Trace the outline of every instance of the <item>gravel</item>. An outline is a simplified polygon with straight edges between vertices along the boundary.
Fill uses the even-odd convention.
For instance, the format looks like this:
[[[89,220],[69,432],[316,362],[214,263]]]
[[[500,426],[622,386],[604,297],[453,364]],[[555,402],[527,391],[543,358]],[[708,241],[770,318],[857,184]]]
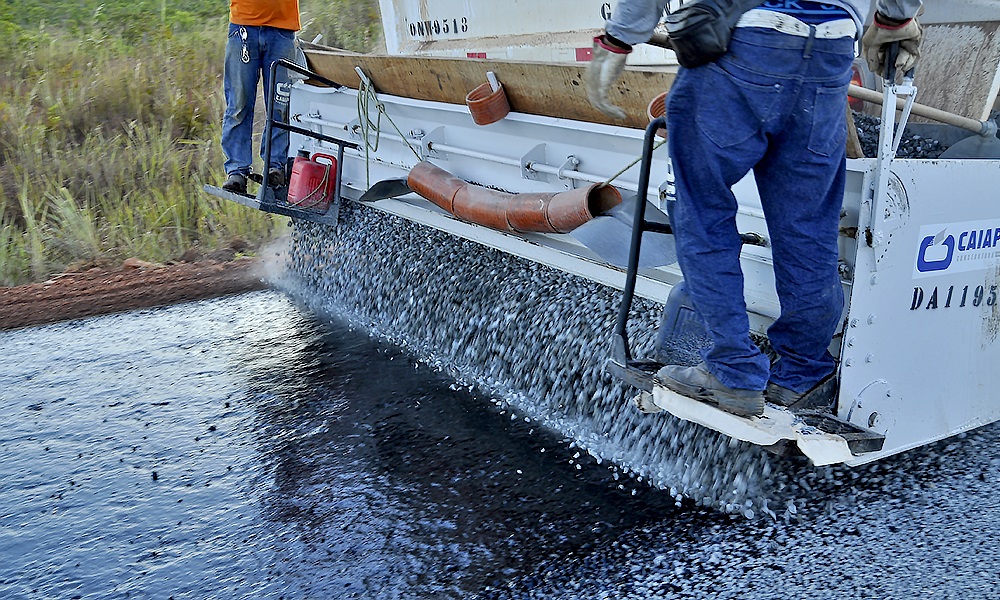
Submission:
[[[780,458],[764,450],[665,414],[643,415],[634,408],[631,398],[635,393],[603,372],[621,294],[616,290],[349,202],[343,209],[336,237],[328,227],[301,222],[294,223],[290,267],[295,279],[283,285],[313,310],[337,314],[375,335],[407,349],[422,360],[452,375],[463,385],[476,386],[519,418],[544,425],[609,469],[615,486],[650,485],[667,490],[679,504],[695,505],[745,517],[790,520],[807,504],[802,495],[838,474],[836,470],[811,468],[804,459]],[[633,305],[629,334],[634,356],[650,356],[662,306],[639,298]]]
[[[409,350],[423,361],[454,376],[459,384],[477,387],[520,418],[546,426],[608,468],[617,486],[650,485],[669,491],[679,505],[696,505],[751,519],[789,521],[802,517],[803,510],[827,510],[826,502],[817,498],[816,489],[837,485],[856,476],[844,467],[813,468],[805,459],[782,457],[664,414],[641,415],[630,401],[634,393],[604,372],[621,292],[616,290],[353,203],[345,203],[335,236],[329,227],[303,222],[293,223],[290,276],[282,285],[315,311],[337,314],[376,336]],[[637,298],[631,315],[629,336],[634,356],[651,356],[662,305]],[[944,149],[938,142],[907,133],[901,142],[900,156],[934,157]],[[865,153],[873,156],[878,134],[878,118],[854,113]]]
[[[922,159],[937,159],[943,151],[947,149],[940,141],[914,133],[908,127],[904,132],[896,155],[901,158]],[[853,115],[864,155],[869,158],[877,156],[879,133],[882,118],[853,111]]]

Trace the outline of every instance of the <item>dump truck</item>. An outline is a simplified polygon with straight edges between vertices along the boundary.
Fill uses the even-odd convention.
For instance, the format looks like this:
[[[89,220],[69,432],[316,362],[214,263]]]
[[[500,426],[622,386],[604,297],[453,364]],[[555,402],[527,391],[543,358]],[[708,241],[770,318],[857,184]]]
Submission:
[[[636,52],[610,99],[629,114],[624,121],[613,121],[588,105],[582,83],[592,39],[614,8],[611,3],[589,0],[538,2],[519,0],[479,3],[454,0],[380,0],[387,53],[359,54],[303,43],[306,65],[284,62],[271,67],[293,72],[289,119],[266,124],[291,131],[289,174],[293,182],[310,167],[318,180],[304,192],[269,186],[266,177],[255,195],[234,194],[209,186],[208,191],[258,209],[329,227],[334,236],[343,204],[353,203],[622,291],[613,341],[601,366],[631,387],[630,400],[652,420],[673,416],[777,452],[801,452],[815,464],[861,465],[976,428],[1000,419],[1000,213],[996,202],[1000,181],[996,104],[1000,81],[1000,1],[926,1],[924,56],[913,79],[897,84],[878,81],[859,63],[851,94],[857,108],[882,117],[878,153],[864,157],[857,146],[849,152],[840,234],[840,273],[846,299],[842,323],[829,348],[839,365],[828,383],[791,410],[769,404],[762,417],[742,418],[669,391],[654,376],[665,356],[633,356],[627,320],[634,297],[665,304],[658,347],[699,339],[699,324],[682,286],[686,276],[677,265],[666,210],[673,193],[670,159],[662,143],[663,97],[679,68],[668,49],[651,45]],[[766,224],[752,176],[735,184],[747,307],[754,336],[766,345],[766,330],[779,313]],[[939,158],[917,159],[895,156],[904,126],[951,145]]]

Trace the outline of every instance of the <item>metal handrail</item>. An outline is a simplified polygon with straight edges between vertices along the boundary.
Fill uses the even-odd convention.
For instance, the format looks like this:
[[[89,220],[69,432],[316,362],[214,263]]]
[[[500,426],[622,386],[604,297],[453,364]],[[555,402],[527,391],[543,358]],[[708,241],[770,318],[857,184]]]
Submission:
[[[342,87],[341,85],[297,64],[285,59],[280,59],[271,63],[270,68],[270,80],[272,84],[267,91],[265,111],[266,115],[264,135],[264,159],[267,163],[263,171],[258,200],[263,210],[267,210],[266,206],[272,206],[276,204],[273,192],[269,191],[269,181],[271,141],[271,134],[274,127],[337,145],[336,182],[333,201],[334,206],[339,206],[341,198],[341,185],[343,166],[344,148],[359,149],[359,145],[352,142],[308,130],[274,118],[273,109],[278,82],[277,77],[277,70],[279,66],[333,87]]]

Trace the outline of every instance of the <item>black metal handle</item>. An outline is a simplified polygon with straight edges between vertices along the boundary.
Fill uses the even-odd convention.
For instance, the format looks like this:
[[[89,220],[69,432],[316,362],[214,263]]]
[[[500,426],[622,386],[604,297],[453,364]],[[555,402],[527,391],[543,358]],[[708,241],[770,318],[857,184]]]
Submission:
[[[886,50],[886,62],[884,76],[885,80],[892,84],[896,83],[895,82],[897,72],[896,67],[896,63],[900,48],[900,43],[896,41],[888,44],[888,48]]]
[[[612,352],[619,353],[624,352],[624,356],[618,358],[627,361],[632,359],[628,343],[626,328],[637,279],[637,274],[642,233],[645,229],[645,214],[646,198],[649,182],[655,134],[661,128],[666,126],[666,118],[662,116],[652,120],[645,131],[635,208],[633,219],[630,252],[625,285],[615,331],[615,347]]]
[[[654,140],[657,131],[666,125],[666,118],[661,116],[654,119],[646,128],[641,159],[635,210],[633,218],[630,249],[624,289],[612,343],[612,360],[625,367],[632,359],[627,333],[627,324],[636,286],[642,235],[646,231],[672,235],[673,231],[669,225],[645,221],[646,197],[649,183]],[[742,244],[764,247],[768,244],[762,235],[755,233],[742,233],[740,237]]]

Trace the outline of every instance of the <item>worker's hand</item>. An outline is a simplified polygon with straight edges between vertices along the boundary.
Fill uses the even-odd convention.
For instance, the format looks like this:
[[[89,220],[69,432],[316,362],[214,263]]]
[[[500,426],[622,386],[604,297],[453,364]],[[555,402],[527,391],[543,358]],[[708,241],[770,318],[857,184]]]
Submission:
[[[585,86],[588,98],[591,104],[603,113],[615,119],[623,119],[627,116],[623,109],[610,103],[608,96],[609,88],[619,80],[624,69],[627,55],[631,52],[631,47],[623,47],[606,39],[606,35],[594,37],[593,45],[592,58],[585,73]]]
[[[905,73],[915,67],[919,58],[920,52],[919,48],[922,36],[922,29],[916,18],[912,18],[905,21],[895,21],[876,12],[872,23],[862,38],[862,43],[866,60],[870,70],[874,73],[884,78],[886,74],[886,52],[890,43],[899,42],[899,52],[895,62],[895,66],[898,73]]]

